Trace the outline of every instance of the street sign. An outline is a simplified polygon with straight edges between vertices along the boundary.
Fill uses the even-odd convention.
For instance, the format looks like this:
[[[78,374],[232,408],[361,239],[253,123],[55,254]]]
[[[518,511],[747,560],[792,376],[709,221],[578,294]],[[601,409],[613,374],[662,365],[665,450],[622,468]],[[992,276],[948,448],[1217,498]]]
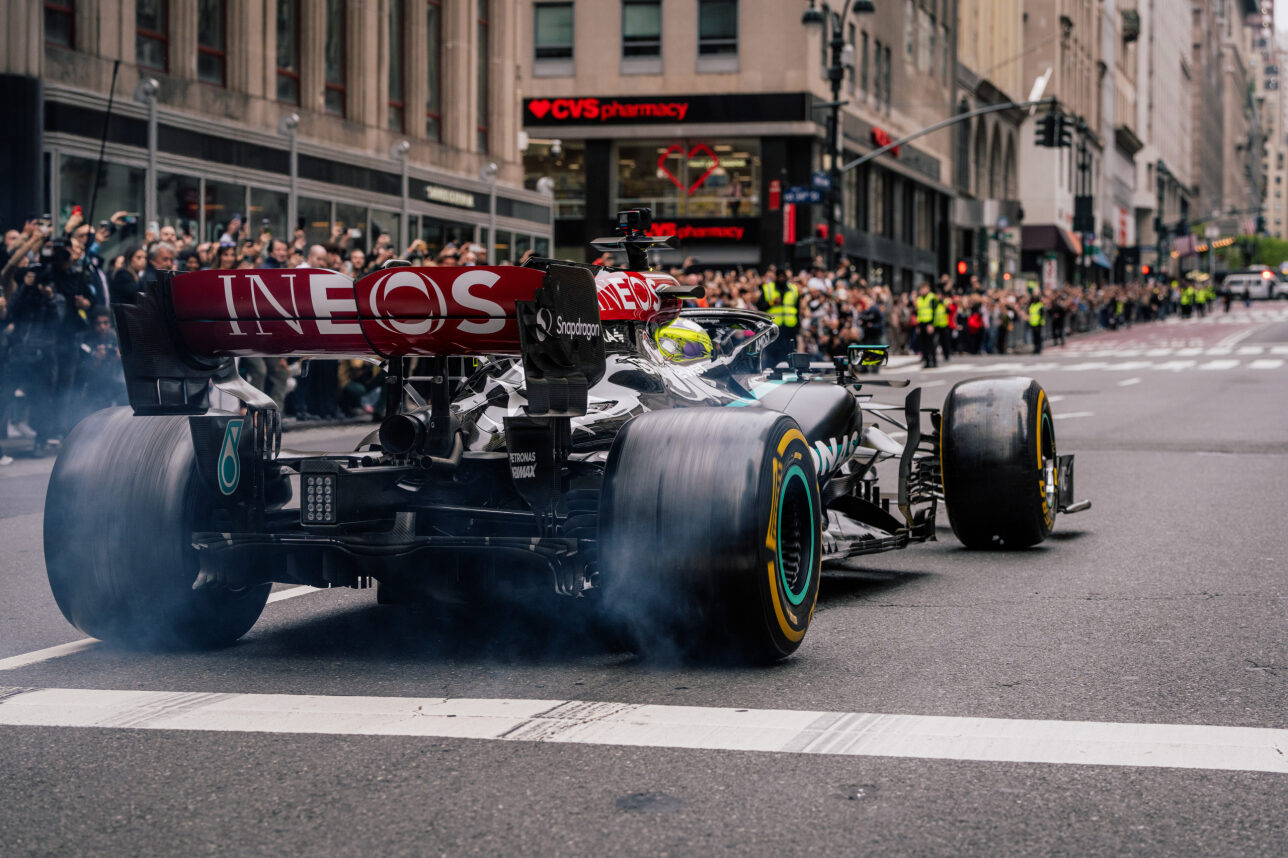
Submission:
[[[783,218],[783,231],[782,240],[785,245],[790,245],[794,244],[796,240],[795,209],[795,203],[787,202],[782,206]]]
[[[817,189],[794,186],[786,189],[783,193],[782,202],[792,204],[818,204],[822,202],[822,191]]]
[[[777,179],[772,179],[769,184],[769,211],[777,211],[781,208],[782,186],[781,180]]]
[[[824,171],[814,171],[811,178],[812,187],[819,190],[827,190],[831,188],[831,179],[829,174]]]

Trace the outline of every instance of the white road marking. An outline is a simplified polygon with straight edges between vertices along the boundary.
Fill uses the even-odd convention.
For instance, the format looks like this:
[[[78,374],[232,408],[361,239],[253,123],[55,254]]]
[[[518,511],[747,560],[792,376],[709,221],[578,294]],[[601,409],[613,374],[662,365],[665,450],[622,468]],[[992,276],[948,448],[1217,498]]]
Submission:
[[[0,688],[0,725],[289,734],[366,735],[471,739],[596,745],[1055,764],[1100,765],[1288,773],[1288,730],[1254,727],[1004,719],[894,714],[749,709],[528,699],[470,699],[246,694],[119,690]]]
[[[1202,348],[1193,347],[1189,348],[1178,349],[1176,353],[1179,356],[1193,356],[1201,354],[1204,350]]]
[[[98,643],[96,639],[84,638],[72,642],[58,645],[35,651],[6,658],[0,660],[0,671],[17,669],[38,663],[74,654],[91,647]]]
[[[1086,411],[1082,411],[1078,412],[1074,412],[1058,413],[1053,415],[1055,420],[1089,417],[1090,416],[1094,416],[1094,412]]]
[[[1263,353],[1264,349],[1260,346],[1245,346],[1237,349],[1237,354],[1242,355],[1259,355]]]
[[[1259,359],[1250,362],[1248,366],[1249,369],[1263,370],[1276,369],[1284,365],[1284,359]]]
[[[1054,404],[1063,401],[1066,397],[1062,395],[1049,395],[1047,398],[1050,403]]]
[[[1218,344],[1218,348],[1231,348],[1257,331],[1256,328],[1249,328],[1246,330],[1234,333],[1222,339]]]
[[[6,658],[0,660],[0,671],[13,670],[78,653],[97,645],[99,640],[91,638],[83,638],[78,640]],[[298,586],[277,591],[270,594],[266,603],[270,604],[314,592],[322,592],[322,589],[306,586]]]
[[[1270,347],[1271,354],[1288,354],[1288,345],[1274,345]]]
[[[1153,366],[1153,362],[1149,361],[1127,361],[1122,363],[1110,365],[1107,369],[1114,371],[1134,371],[1149,368]]]
[[[1172,360],[1157,364],[1155,369],[1177,371],[1185,370],[1194,367],[1197,361],[1191,360]]]
[[[1064,371],[1074,371],[1097,370],[1109,368],[1109,363],[1102,361],[1093,361],[1075,364],[1071,364],[1064,366]]]
[[[1123,387],[1132,386],[1141,382],[1141,378],[1137,377],[1125,379],[1117,383],[1118,386]]]
[[[1240,362],[1236,359],[1222,359],[1220,360],[1211,360],[1206,363],[1199,365],[1198,369],[1207,371],[1216,370],[1224,370],[1236,367]]]

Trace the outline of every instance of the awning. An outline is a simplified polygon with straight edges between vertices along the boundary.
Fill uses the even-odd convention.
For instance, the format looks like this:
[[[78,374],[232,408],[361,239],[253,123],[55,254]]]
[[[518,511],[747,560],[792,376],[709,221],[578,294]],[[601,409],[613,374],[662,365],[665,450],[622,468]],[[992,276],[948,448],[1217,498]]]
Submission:
[[[1078,256],[1082,251],[1081,241],[1074,233],[1055,225],[1040,224],[1022,226],[1021,249],[1025,251],[1056,251]]]
[[[1092,263],[1095,265],[1108,270],[1113,268],[1109,260],[1103,251],[1097,250],[1092,258]]]

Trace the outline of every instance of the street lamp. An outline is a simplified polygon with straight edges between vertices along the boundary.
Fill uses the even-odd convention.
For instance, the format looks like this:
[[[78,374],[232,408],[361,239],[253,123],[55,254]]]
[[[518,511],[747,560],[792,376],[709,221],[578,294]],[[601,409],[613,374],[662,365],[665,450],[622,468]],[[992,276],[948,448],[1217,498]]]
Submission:
[[[147,105],[148,111],[147,140],[147,166],[144,211],[144,234],[158,220],[156,191],[157,185],[157,99],[159,84],[155,78],[146,78],[139,81],[133,96],[135,102]]]
[[[391,157],[400,162],[401,168],[401,214],[400,223],[399,246],[405,253],[409,243],[409,210],[408,203],[409,181],[409,159],[408,155],[411,144],[406,139],[393,143],[390,150]]]
[[[297,131],[300,119],[298,113],[290,113],[280,119],[277,127],[278,133],[287,136],[289,140],[289,178],[287,223],[284,237],[289,247],[293,242],[297,219],[297,178],[298,174]]]
[[[487,265],[495,265],[496,225],[496,184],[499,165],[494,161],[488,161],[479,171],[480,178],[489,183],[489,230],[488,241],[486,245]]]
[[[842,206],[840,158],[840,108],[846,103],[840,100],[841,83],[845,74],[847,54],[850,65],[854,62],[853,49],[844,39],[844,22],[852,9],[856,14],[875,13],[875,4],[870,0],[846,0],[839,14],[829,8],[817,9],[814,0],[810,0],[810,5],[802,16],[801,23],[806,26],[829,25],[823,35],[829,38],[830,58],[827,74],[831,87],[831,102],[824,106],[829,108],[827,127],[829,166],[829,187],[826,194],[827,246],[827,259],[829,267],[834,267],[836,260],[836,235],[838,222],[842,220]]]

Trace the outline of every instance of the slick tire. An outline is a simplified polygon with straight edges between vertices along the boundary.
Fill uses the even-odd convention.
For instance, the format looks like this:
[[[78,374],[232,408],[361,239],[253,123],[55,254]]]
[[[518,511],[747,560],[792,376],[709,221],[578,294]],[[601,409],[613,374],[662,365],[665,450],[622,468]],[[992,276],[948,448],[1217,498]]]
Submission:
[[[1055,435],[1049,400],[1036,380],[1023,377],[968,379],[951,388],[941,411],[940,454],[944,494],[949,522],[959,542],[970,548],[1004,547],[1010,549],[1033,546],[1043,541],[1053,529],[1057,503]]]
[[[821,507],[814,462],[807,442],[795,421],[779,412],[757,409],[687,408],[641,414],[623,426],[610,453],[600,504],[600,562],[605,610],[622,624],[638,652],[653,656],[769,662],[787,657],[798,648],[808,628],[817,600],[821,567]]]
[[[77,425],[63,445],[49,482],[44,515],[44,546],[48,578],[58,606],[68,621],[89,636],[131,648],[152,650],[212,648],[232,643],[251,627],[264,609],[271,585],[265,584],[237,591],[221,588],[191,589],[198,572],[197,554],[190,544],[192,531],[203,529],[211,514],[197,470],[186,417],[135,417],[127,407],[93,413]]]

